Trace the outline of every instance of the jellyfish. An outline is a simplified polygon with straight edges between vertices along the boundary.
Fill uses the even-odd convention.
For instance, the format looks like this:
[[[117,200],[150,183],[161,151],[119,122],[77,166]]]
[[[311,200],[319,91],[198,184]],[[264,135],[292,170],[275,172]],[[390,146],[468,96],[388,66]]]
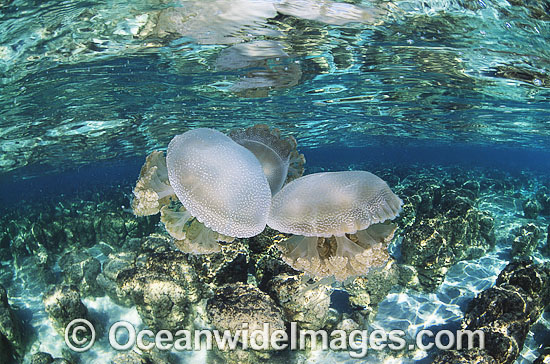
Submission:
[[[349,277],[364,275],[369,269],[384,265],[389,258],[387,247],[393,236],[397,226],[389,221],[397,217],[403,203],[399,197],[394,194],[386,183],[374,174],[364,171],[343,171],[311,174],[297,179],[287,184],[273,197],[267,225],[281,232],[294,235],[279,245],[283,260],[294,268],[316,277],[334,277],[337,281],[342,281]]]
[[[266,124],[259,124],[246,129],[235,129],[228,134],[234,141],[251,151],[259,161],[269,183],[272,195],[278,192],[285,183],[302,176],[304,169],[305,159],[303,155],[298,153],[296,140],[291,136],[284,138],[281,137],[280,130],[275,128],[271,129]]]
[[[134,197],[132,204],[132,208],[135,215],[140,216],[145,216],[157,214],[163,206],[170,203],[170,201],[176,198],[174,191],[170,185],[168,178],[168,174],[165,157],[162,151],[154,151],[147,156],[145,164],[142,166],[139,178],[133,191]]]
[[[235,239],[216,232],[206,227],[189,213],[180,203],[179,206],[170,206],[166,205],[161,208],[161,219],[167,231],[174,239],[175,246],[181,251],[188,252],[195,254],[208,254],[218,252],[222,249],[218,241],[231,242]]]
[[[181,205],[175,204],[164,205],[161,209],[161,219],[171,236],[176,239],[176,245],[186,251],[197,253],[206,253],[219,251],[218,240],[231,241],[234,237],[245,238],[256,235],[263,231],[266,225],[271,199],[270,187],[261,165],[253,153],[224,134],[212,129],[198,128],[174,137],[169,144],[166,159],[169,183]]]

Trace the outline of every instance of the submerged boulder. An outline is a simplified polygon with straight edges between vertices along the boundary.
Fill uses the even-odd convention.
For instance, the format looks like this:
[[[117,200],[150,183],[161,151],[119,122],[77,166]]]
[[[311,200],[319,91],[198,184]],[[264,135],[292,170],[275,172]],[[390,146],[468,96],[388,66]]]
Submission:
[[[31,358],[31,364],[73,364],[73,362],[68,360],[64,358],[53,358],[51,354],[44,352],[36,352],[38,353],[33,354]]]
[[[85,251],[71,251],[62,256],[59,263],[63,273],[64,282],[68,284],[73,284],[78,286],[80,291],[83,296],[93,295],[94,296],[99,296],[103,295],[99,285],[97,283],[96,279],[101,270],[101,263],[95,258]]]
[[[138,217],[123,206],[128,202],[123,191],[118,187],[72,199],[68,198],[61,201],[40,200],[33,204],[31,209],[21,208],[0,219],[0,255],[12,255],[16,265],[20,265],[24,258],[31,256],[44,255],[50,257],[47,263],[44,258],[37,262],[41,270],[53,266],[51,254],[61,254],[70,249],[80,250],[102,243],[107,243],[114,247],[120,247],[130,239],[146,236],[157,230],[158,216]]]
[[[285,239],[287,236],[279,232],[267,227],[262,233],[252,238],[248,239],[249,262],[250,270],[254,272],[254,278],[258,286],[263,289],[267,286],[268,282],[276,276],[282,274],[286,274],[290,276],[299,274],[300,273],[288,265],[281,259],[281,252],[277,246],[277,242],[281,241],[281,239]]]
[[[90,321],[88,317],[88,311],[85,305],[82,303],[80,294],[76,286],[72,285],[57,285],[48,290],[44,295],[43,298],[45,309],[58,332],[63,335],[66,327],[70,322],[76,319],[86,319]]]
[[[133,302],[128,291],[122,291],[117,283],[118,275],[127,270],[135,268],[135,265],[137,254],[133,252],[121,252],[114,254],[109,254],[108,258],[103,264],[103,271],[97,276],[96,281],[101,290],[109,296],[114,301],[124,306],[130,306]]]
[[[478,349],[473,349],[466,351],[453,351],[451,350],[440,353],[431,364],[478,364],[500,364],[484,350]]]
[[[247,278],[249,262],[249,248],[245,240],[237,239],[230,243],[220,243],[220,252],[211,254],[197,255],[189,254],[188,260],[193,266],[198,275],[204,283],[212,287],[218,287],[227,283],[246,282]]]
[[[550,215],[550,193],[547,187],[543,185],[537,192],[535,196],[537,201],[539,202],[541,207],[540,212],[541,215]]]
[[[3,363],[15,362],[15,358],[24,356],[24,345],[22,324],[11,308],[8,301],[8,297],[5,289],[0,284],[0,362]]]
[[[285,330],[284,314],[282,309],[278,307],[270,296],[253,286],[242,283],[226,284],[219,288],[207,304],[206,311],[211,324],[218,330],[228,330],[233,334],[238,330],[248,330],[246,340],[250,343],[252,331],[263,330],[266,324],[268,328],[267,337],[269,339],[275,330]],[[235,350],[223,350],[214,346],[216,354],[227,363],[256,362],[267,359],[276,353],[270,350],[269,343],[266,343],[266,350],[246,350],[242,348],[243,339],[239,340],[240,345]],[[261,338],[253,338],[260,346],[264,343]]]
[[[383,268],[369,271],[365,276],[356,277],[345,282],[344,287],[349,296],[349,300],[353,310],[357,312],[358,317],[355,318],[360,322],[373,319],[376,314],[379,302],[383,300],[394,286],[398,284],[400,271],[393,260],[387,263]]]
[[[449,267],[461,260],[477,258],[482,256],[494,246],[495,242],[493,218],[489,212],[479,210],[475,205],[477,190],[473,185],[467,182],[458,187],[454,187],[449,181],[447,185],[432,179],[418,181],[405,188],[402,193],[407,195],[403,209],[403,215],[398,218],[397,222],[402,228],[401,262],[410,266],[417,278],[409,280],[418,282],[418,288],[433,290],[441,284]]]
[[[334,289],[330,285],[318,284],[307,285],[302,278],[304,274],[291,275],[283,273],[270,280],[268,284],[268,292],[283,309],[285,316],[286,322],[297,322],[301,328],[306,329],[318,330],[324,328],[330,315],[329,311],[331,300],[331,295]]]
[[[523,203],[523,210],[525,218],[532,219],[536,219],[538,215],[541,210],[541,207],[538,201],[535,199],[530,198]]]
[[[462,323],[462,329],[474,331],[479,329],[484,333],[485,349],[466,349],[459,352],[447,351],[439,354],[434,363],[466,363],[462,358],[471,357],[483,358],[483,360],[469,362],[508,364],[514,363],[522,349],[530,328],[539,318],[541,314],[550,303],[550,266],[541,266],[529,261],[524,260],[508,264],[498,277],[495,286],[482,292],[470,302]]]
[[[169,360],[168,361],[166,353],[160,353],[155,350],[150,352],[138,353],[134,351],[123,352],[119,353],[111,359],[110,364],[170,364],[173,362]]]
[[[44,352],[38,352],[34,354],[33,354],[31,358],[31,364],[50,364],[54,362],[54,359],[51,354]]]
[[[136,306],[141,317],[150,328],[157,329],[177,330],[191,327],[194,317],[194,305],[200,300],[201,286],[193,267],[187,262],[187,254],[176,251],[142,254],[133,268],[124,270],[116,276],[116,281],[122,297],[129,297]]]
[[[523,225],[513,232],[515,236],[512,242],[512,257],[528,257],[532,255],[543,236],[542,230],[532,223],[528,223]]]

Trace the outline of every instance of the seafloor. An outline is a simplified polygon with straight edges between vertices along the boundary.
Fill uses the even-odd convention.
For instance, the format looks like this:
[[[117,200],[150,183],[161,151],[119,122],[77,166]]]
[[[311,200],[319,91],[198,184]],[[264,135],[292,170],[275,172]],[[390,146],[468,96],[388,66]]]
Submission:
[[[505,172],[493,169],[419,165],[351,165],[340,169],[367,169],[383,178],[404,202],[403,210],[396,221],[399,227],[390,248],[392,259],[384,268],[372,270],[365,276],[339,283],[303,279],[302,275],[282,262],[276,243],[283,236],[269,229],[259,236],[224,244],[221,254],[195,256],[177,251],[168,235],[160,226],[158,217],[135,217],[128,207],[132,184],[69,195],[28,200],[1,215],[0,246],[0,362],[49,363],[206,363],[475,363],[542,363],[548,352],[543,348],[550,343],[550,317],[542,312],[550,300],[550,269],[545,264],[550,255],[550,177],[532,172]],[[352,359],[346,351],[303,350],[276,352],[250,350],[170,352],[116,351],[109,346],[106,333],[110,324],[123,319],[141,328],[177,330],[183,328],[229,328],[238,320],[289,324],[296,321],[301,328],[330,330],[363,328],[404,329],[409,340],[421,329],[443,330],[464,327],[479,328],[487,332],[492,340],[483,352],[440,352],[433,350],[369,351],[366,358]],[[87,318],[96,325],[99,340],[88,352],[73,352],[65,345],[62,328],[74,318]],[[320,167],[309,168],[308,173],[322,171]]]

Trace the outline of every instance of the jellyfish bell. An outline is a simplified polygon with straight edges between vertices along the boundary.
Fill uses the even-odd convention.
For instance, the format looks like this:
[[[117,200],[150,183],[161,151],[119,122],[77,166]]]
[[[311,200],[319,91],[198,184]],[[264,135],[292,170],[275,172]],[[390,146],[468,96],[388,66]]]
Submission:
[[[279,129],[274,128],[270,129],[266,124],[259,124],[246,129],[236,129],[230,132],[229,136],[236,142],[244,147],[253,153],[260,163],[268,182],[273,195],[280,190],[284,183],[299,177],[303,174],[305,159],[303,155],[298,153],[296,140],[291,136],[282,139]]]
[[[188,213],[206,227],[225,236],[245,238],[259,234],[265,228],[271,200],[270,188],[259,161],[250,151],[219,131],[206,128],[198,128],[174,137],[169,145],[166,160],[169,181],[176,195]]]
[[[199,254],[210,253],[220,251],[219,241],[231,242],[236,237],[247,238],[258,234],[265,229],[271,198],[271,193],[269,184],[259,161],[252,152],[222,133],[212,129],[200,128],[184,133],[173,138],[169,144],[166,159],[162,151],[155,151],[148,156],[136,184],[132,206],[135,214],[141,216],[159,213],[167,231],[175,240],[175,245],[183,251]]]
[[[371,173],[362,171],[316,173],[294,180],[281,189],[273,198],[267,226],[285,233],[295,234],[280,245],[284,260],[295,269],[301,270],[311,275],[320,277],[333,276],[340,281],[352,276],[364,275],[370,268],[383,265],[389,258],[386,247],[392,238],[397,226],[388,222],[397,216],[402,206],[402,200],[395,195],[383,180]]]

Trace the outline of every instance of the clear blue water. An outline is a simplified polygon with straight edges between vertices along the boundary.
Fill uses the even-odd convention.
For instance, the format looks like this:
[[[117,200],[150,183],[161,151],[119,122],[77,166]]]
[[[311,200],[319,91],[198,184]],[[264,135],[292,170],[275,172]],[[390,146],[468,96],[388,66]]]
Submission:
[[[468,299],[494,284],[497,275],[510,259],[508,232],[526,221],[522,216],[521,203],[543,186],[550,186],[550,4],[546,1],[399,0],[394,2],[246,0],[175,1],[141,0],[129,3],[117,0],[93,1],[60,1],[0,0],[0,212],[5,229],[11,217],[39,206],[77,198],[88,199],[90,193],[116,188],[121,211],[128,209],[132,189],[144,159],[152,150],[165,149],[172,137],[195,127],[208,127],[224,131],[264,123],[296,138],[299,151],[306,156],[306,173],[355,169],[378,171],[394,168],[412,173],[423,168],[476,170],[487,176],[495,172],[529,181],[502,196],[488,192],[482,195],[478,205],[494,214],[498,246],[485,257],[453,265],[438,292],[429,294],[396,288],[383,302],[373,326],[389,327],[406,325],[411,332],[435,325],[458,325]],[[29,311],[36,336],[26,358],[40,349],[60,357],[63,343],[50,324],[39,297],[46,287],[32,284],[32,267],[4,260],[2,268],[8,290],[11,304]],[[547,313],[532,330],[518,363],[531,363],[549,326]],[[108,312],[117,317],[128,315],[139,324],[137,312],[127,312],[106,299],[85,301],[98,312]],[[323,355],[323,362],[348,362],[351,358],[335,353]],[[421,352],[417,358],[385,359],[387,363],[413,362],[424,357]],[[544,230],[550,221],[549,216],[540,216],[533,221]],[[547,260],[538,249],[533,256],[539,262]],[[93,362],[96,353],[84,358],[84,362]]]

